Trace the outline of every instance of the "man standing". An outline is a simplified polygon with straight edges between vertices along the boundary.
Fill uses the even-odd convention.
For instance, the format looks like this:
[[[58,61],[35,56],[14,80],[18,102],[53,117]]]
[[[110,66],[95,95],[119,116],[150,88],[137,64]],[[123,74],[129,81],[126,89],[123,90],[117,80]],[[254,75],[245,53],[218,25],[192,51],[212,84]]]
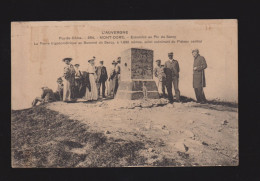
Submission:
[[[157,79],[157,83],[158,91],[160,95],[160,97],[166,97],[165,90],[165,82],[166,76],[164,72],[164,66],[161,65],[161,60],[156,60],[156,64],[157,64],[155,68],[154,69],[154,75]]]
[[[103,65],[104,62],[102,61],[100,61],[100,65],[98,66],[96,71],[97,77],[97,82],[98,96],[100,96],[100,88],[102,84],[102,97],[105,98],[105,90],[106,88],[105,83],[108,78],[106,67],[104,66]]]
[[[206,100],[205,95],[203,89],[203,87],[206,87],[205,76],[204,68],[205,70],[207,67],[207,65],[204,57],[202,56],[200,56],[199,51],[200,50],[196,49],[192,51],[192,54],[194,58],[193,71],[193,87],[195,92],[196,98],[198,103],[202,103],[202,104],[206,103]]]
[[[121,69],[121,65],[120,67],[121,63],[121,57],[118,57],[117,59],[116,70],[116,74],[115,85],[114,94],[116,94],[118,89],[121,76],[120,77]]]
[[[117,79],[117,75],[116,68],[117,62],[114,60],[113,59],[112,66],[112,67],[110,71],[109,80],[109,88],[108,95],[112,98],[114,98],[115,97],[115,93],[116,83],[118,81]]]
[[[165,62],[165,66],[166,82],[166,86],[168,94],[168,98],[171,103],[173,102],[172,87],[172,83],[174,86],[174,88],[176,97],[176,101],[179,102],[180,100],[180,93],[178,85],[179,83],[179,74],[180,70],[179,66],[178,61],[173,59],[173,52],[169,52],[171,53],[168,53],[169,60]]]
[[[63,85],[64,83],[63,94],[63,101],[66,102],[74,102],[75,100],[75,93],[74,89],[75,83],[75,71],[74,66],[70,63],[72,60],[72,58],[64,58],[63,61],[65,64],[63,78],[64,78]]]

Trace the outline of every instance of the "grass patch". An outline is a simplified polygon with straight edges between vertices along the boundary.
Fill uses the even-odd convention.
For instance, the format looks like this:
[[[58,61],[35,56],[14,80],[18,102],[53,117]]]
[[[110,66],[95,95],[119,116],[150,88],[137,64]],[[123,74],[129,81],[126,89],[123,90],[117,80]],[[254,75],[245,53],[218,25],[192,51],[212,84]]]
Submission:
[[[58,112],[47,109],[45,104],[29,109],[12,111],[11,116],[12,123],[11,132],[12,164],[13,167],[65,167],[110,167],[127,166],[144,165],[146,160],[146,159],[138,154],[139,150],[144,149],[144,142],[134,142],[126,140],[115,140],[112,138],[108,139],[103,133],[95,133],[88,131],[88,126],[76,120],[72,120]],[[74,150],[79,148],[80,152],[74,152]]]

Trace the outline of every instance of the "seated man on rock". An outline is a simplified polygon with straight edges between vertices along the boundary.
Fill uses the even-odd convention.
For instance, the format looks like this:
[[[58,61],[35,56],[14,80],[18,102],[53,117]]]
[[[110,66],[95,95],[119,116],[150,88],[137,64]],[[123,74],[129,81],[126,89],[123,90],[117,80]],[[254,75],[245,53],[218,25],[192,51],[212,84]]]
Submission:
[[[42,87],[42,92],[41,97],[37,97],[33,100],[32,105],[32,107],[36,106],[39,101],[40,105],[42,103],[58,101],[62,101],[63,97],[63,81],[61,77],[60,76],[57,80],[58,87],[57,88],[56,92],[53,92],[52,89],[51,89],[47,87]]]
[[[52,90],[53,89],[51,89],[47,87],[42,87],[41,90],[42,88],[42,92],[41,97],[37,97],[33,100],[32,105],[32,107],[36,106],[38,102],[43,103],[56,101],[55,95],[54,94]]]

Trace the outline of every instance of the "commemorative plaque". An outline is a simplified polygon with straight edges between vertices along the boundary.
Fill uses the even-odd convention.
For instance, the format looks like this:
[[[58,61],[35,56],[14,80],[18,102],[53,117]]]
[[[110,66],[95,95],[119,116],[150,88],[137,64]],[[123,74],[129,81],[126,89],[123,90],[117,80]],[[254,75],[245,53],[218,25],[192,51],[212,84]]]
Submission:
[[[118,91],[116,98],[121,99],[128,99],[132,100],[145,98],[158,99],[159,97],[158,89],[154,80],[153,79],[153,50],[145,49],[131,48],[122,52],[121,56],[122,60],[121,65],[121,78]]]

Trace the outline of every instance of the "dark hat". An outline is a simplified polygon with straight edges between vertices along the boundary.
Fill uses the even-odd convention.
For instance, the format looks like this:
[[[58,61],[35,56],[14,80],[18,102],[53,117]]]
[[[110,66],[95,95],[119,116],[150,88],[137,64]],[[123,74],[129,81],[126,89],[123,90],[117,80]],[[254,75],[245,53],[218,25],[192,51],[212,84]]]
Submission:
[[[73,66],[80,66],[80,64],[76,64]]]
[[[154,61],[157,62],[161,62],[161,60],[157,59],[159,60]]]
[[[68,57],[66,58],[65,58],[61,61],[65,62],[65,60],[73,61],[71,60],[73,59]]]
[[[102,60],[99,62],[103,64],[105,62]]]
[[[195,49],[191,51],[193,52],[191,53],[195,52],[199,53],[199,50],[197,49]]]
[[[117,63],[114,59],[112,63],[113,64],[117,64]]]
[[[89,59],[88,62],[94,61],[94,59]]]
[[[173,55],[173,52],[169,52],[168,55]]]

